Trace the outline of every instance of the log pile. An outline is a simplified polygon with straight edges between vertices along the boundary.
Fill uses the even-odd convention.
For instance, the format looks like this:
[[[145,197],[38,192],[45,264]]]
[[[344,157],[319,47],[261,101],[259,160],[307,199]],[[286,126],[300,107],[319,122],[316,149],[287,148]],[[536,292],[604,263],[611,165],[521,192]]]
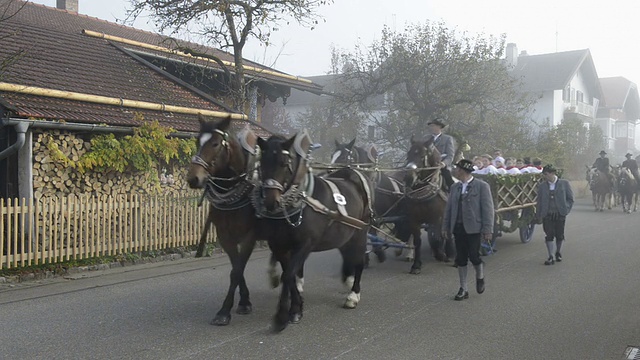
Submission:
[[[149,194],[147,195],[164,194],[170,196],[183,196],[188,193],[199,194],[199,192],[191,191],[185,182],[186,166],[176,166],[168,172],[173,174],[173,182],[161,184],[158,180],[161,174],[153,175],[141,172],[129,172],[121,173],[112,170],[104,172],[93,170],[88,170],[82,173],[68,164],[56,159],[47,146],[48,141],[54,141],[62,153],[73,162],[78,161],[91,147],[89,139],[84,139],[78,135],[63,131],[56,130],[47,132],[35,132],[33,139],[33,182],[35,199],[43,196],[75,194],[106,195]]]

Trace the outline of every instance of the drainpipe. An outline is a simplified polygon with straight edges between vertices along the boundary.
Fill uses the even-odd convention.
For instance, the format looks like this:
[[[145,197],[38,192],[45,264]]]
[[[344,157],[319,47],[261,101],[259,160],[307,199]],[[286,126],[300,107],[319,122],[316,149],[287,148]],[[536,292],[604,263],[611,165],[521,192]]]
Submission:
[[[23,146],[25,142],[26,132],[29,126],[29,123],[18,123],[13,126],[17,134],[17,138],[15,143],[4,150],[0,154],[0,161],[12,155],[18,151]]]

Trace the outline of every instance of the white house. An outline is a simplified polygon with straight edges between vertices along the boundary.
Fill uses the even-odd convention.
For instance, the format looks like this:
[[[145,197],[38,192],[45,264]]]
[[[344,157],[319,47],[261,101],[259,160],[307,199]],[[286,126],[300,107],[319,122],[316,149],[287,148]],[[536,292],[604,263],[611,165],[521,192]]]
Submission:
[[[515,44],[509,43],[506,50],[506,63],[512,70],[513,76],[522,80],[522,90],[534,96],[537,101],[531,119],[539,126],[548,128],[559,125],[563,119],[580,119],[587,127],[595,123],[596,114],[602,94],[596,70],[589,50],[587,49],[535,55],[529,55],[524,51],[517,56],[517,48]]]
[[[602,128],[607,146],[607,148],[610,152],[610,156],[620,163],[623,160],[626,153],[631,153],[637,156],[636,135],[636,129],[637,125],[640,121],[640,98],[637,85],[624,77],[611,77],[600,79],[603,95],[603,104],[598,108],[596,123]]]

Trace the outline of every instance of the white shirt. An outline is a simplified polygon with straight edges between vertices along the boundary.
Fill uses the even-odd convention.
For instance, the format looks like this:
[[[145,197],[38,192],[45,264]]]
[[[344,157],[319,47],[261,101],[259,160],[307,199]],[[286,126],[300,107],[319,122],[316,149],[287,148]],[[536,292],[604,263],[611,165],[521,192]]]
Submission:
[[[434,142],[439,138],[442,133],[436,135],[434,134],[433,136]]]
[[[552,182],[548,182],[549,186],[549,188],[552,192],[553,191],[555,190],[558,178],[559,177],[555,176],[555,180]]]
[[[462,194],[466,193],[466,190],[468,185],[474,178],[472,175],[466,182],[462,182]]]

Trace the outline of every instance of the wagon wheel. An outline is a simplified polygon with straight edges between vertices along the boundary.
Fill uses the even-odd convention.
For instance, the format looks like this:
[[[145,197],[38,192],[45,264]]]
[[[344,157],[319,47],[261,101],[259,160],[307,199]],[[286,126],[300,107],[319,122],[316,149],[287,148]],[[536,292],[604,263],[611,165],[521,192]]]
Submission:
[[[519,227],[520,239],[522,243],[526,243],[530,242],[533,236],[535,225],[532,221],[528,221],[528,222]],[[534,211],[530,208],[526,208],[522,210],[521,219],[530,219]]]

